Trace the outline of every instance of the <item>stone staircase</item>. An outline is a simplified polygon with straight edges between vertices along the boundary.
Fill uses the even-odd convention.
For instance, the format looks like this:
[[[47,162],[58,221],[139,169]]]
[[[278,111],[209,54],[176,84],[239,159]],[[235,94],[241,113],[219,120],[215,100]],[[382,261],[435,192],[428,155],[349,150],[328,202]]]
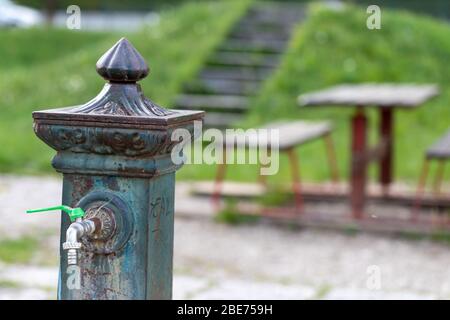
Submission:
[[[206,111],[205,126],[222,128],[231,126],[242,118],[248,108],[249,97],[256,94],[260,88],[263,81],[267,79],[278,65],[281,57],[291,36],[293,28],[303,17],[304,5],[293,3],[267,3],[259,2],[252,6],[245,15],[233,28],[225,40],[208,59],[204,67],[195,79],[185,85],[182,94],[177,97],[175,108],[180,109],[197,109]]]

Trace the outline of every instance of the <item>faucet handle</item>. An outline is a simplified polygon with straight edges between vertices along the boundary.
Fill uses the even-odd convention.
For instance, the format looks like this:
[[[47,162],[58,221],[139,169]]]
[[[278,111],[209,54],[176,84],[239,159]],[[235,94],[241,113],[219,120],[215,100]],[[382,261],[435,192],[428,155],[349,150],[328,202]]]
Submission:
[[[78,207],[76,208],[72,208],[68,206],[63,205],[59,205],[61,206],[58,206],[43,208],[28,210],[25,212],[28,213],[43,212],[56,210],[60,210],[68,214],[69,218],[70,218],[71,222],[73,222],[78,218],[82,218],[86,215],[83,209]]]

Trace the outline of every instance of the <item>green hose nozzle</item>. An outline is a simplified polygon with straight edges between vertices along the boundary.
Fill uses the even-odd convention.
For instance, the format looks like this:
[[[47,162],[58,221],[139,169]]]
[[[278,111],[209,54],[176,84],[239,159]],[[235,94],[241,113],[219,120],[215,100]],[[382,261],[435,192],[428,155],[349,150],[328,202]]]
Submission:
[[[68,214],[69,218],[73,222],[78,218],[83,218],[85,214],[84,210],[80,208],[72,208],[68,206],[63,205],[52,207],[27,210],[26,213],[44,212],[47,211],[57,210],[61,210]]]

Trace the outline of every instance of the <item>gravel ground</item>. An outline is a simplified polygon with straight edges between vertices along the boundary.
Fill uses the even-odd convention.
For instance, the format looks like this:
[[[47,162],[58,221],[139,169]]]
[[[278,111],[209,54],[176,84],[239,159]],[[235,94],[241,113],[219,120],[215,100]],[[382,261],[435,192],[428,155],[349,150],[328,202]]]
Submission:
[[[363,234],[350,235],[338,232],[305,229],[299,230],[262,223],[234,226],[220,224],[205,216],[201,217],[177,216],[175,225],[174,298],[199,299],[369,299],[450,299],[450,247],[429,241],[415,241],[384,236]],[[53,213],[30,215],[24,214],[24,209],[58,204],[60,197],[60,182],[58,178],[0,176],[0,238],[7,238],[38,234],[46,239],[41,254],[46,253],[49,257],[44,264],[38,258],[36,263],[25,265],[0,264],[0,299],[55,299],[57,272],[58,229],[59,215]],[[191,206],[205,212],[209,210],[208,204],[201,200],[191,198],[186,194],[187,184],[179,183],[177,187],[178,206]]]

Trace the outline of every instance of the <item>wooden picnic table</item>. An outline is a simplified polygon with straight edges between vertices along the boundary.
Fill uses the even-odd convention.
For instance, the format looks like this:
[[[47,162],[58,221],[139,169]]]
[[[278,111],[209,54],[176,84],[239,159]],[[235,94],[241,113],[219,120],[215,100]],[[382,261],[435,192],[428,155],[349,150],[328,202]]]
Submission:
[[[367,165],[374,160],[379,160],[379,180],[385,195],[389,195],[389,186],[393,180],[393,173],[394,121],[393,111],[398,108],[413,109],[424,103],[439,93],[438,87],[434,85],[396,84],[369,84],[348,84],[335,86],[327,89],[299,96],[299,103],[303,106],[343,106],[356,108],[355,113],[351,118],[352,136],[350,172],[350,192],[351,208],[353,217],[358,219],[363,217],[366,197],[367,171]],[[367,148],[367,137],[368,119],[365,113],[366,107],[374,107],[379,109],[379,142],[377,146],[371,148]]]

